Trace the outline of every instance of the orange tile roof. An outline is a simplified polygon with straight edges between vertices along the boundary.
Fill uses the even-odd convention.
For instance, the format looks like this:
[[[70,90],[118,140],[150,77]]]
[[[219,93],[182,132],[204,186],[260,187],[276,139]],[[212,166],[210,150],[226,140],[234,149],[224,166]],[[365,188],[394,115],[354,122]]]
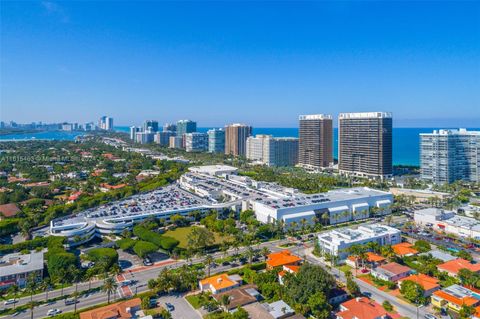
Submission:
[[[416,249],[412,248],[413,245],[409,243],[405,242],[397,244],[391,246],[396,255],[400,256],[404,256],[412,254],[417,254],[418,252]]]
[[[439,270],[446,271],[450,273],[456,274],[458,273],[460,269],[467,269],[473,272],[479,272],[480,270],[480,264],[473,264],[469,261],[461,258],[457,258],[459,259],[452,260],[439,265],[437,267]]]
[[[269,254],[268,256],[268,260],[266,261],[267,265],[271,267],[275,267],[292,264],[296,263],[302,260],[301,258],[297,256],[292,254],[289,250],[285,250],[278,252]]]
[[[418,283],[425,290],[430,290],[441,286],[438,284],[439,280],[433,277],[423,274],[414,274],[407,277],[403,278],[398,281],[402,282],[408,280]]]
[[[283,266],[287,271],[287,269],[294,273],[298,273],[298,272],[300,268],[300,266],[294,265],[285,265]]]
[[[200,281],[201,286],[208,284],[213,287],[217,290],[223,289],[226,288],[231,287],[237,284],[237,282],[233,280],[231,280],[227,274],[222,274],[218,275],[206,278]]]
[[[354,319],[358,318],[365,319],[375,319],[387,315],[387,312],[380,304],[365,297],[358,298],[352,299],[341,304],[341,306],[347,309],[336,313],[337,317],[344,319]]]
[[[135,298],[129,300],[108,305],[107,306],[80,313],[80,319],[106,319],[111,318],[128,319],[133,318],[131,314],[127,312],[127,308],[140,307],[141,303],[140,298]]]
[[[443,290],[439,290],[432,293],[436,296],[456,305],[460,306],[464,305],[471,306],[478,304],[480,300],[472,297],[466,296],[468,297],[459,298],[449,294]]]

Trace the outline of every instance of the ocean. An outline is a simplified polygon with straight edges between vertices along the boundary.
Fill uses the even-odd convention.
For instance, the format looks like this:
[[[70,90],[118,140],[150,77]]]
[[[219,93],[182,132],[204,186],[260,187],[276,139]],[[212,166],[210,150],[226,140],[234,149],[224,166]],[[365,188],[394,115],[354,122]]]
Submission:
[[[439,128],[393,128],[393,165],[410,165],[419,166],[419,134],[431,132],[434,130]],[[298,128],[257,128],[253,127],[253,135],[260,134],[269,134],[278,137],[298,137]],[[338,150],[338,129],[334,127],[334,157],[337,158]],[[129,127],[115,127],[116,130],[124,132],[129,132]],[[210,128],[198,128],[198,132],[207,132]]]
[[[419,134],[431,132],[436,128],[393,128],[393,161],[394,165],[419,165]],[[53,131],[51,132],[45,132],[18,134],[13,134],[0,136],[0,141],[15,140],[29,140],[33,139],[56,140],[72,140],[77,136],[85,133],[79,132],[73,132]],[[253,134],[269,134],[278,137],[298,137],[298,128],[257,128],[253,127]],[[338,150],[338,129],[334,127],[334,157],[337,158]],[[129,127],[125,126],[119,126],[114,129],[119,132],[129,132]],[[198,128],[198,132],[206,132],[211,128]],[[470,129],[474,131],[479,129]]]

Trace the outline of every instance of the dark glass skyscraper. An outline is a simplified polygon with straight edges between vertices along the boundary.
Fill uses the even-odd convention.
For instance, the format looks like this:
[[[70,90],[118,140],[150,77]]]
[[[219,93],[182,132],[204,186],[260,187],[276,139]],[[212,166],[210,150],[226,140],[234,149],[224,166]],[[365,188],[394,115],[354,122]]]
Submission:
[[[309,169],[314,169],[327,168],[333,164],[333,124],[331,115],[317,114],[313,115],[301,115],[299,118],[299,147],[298,162],[300,166]]]
[[[365,176],[363,177],[384,179],[392,176],[392,117],[391,113],[383,112],[366,112],[362,113],[340,113],[339,118],[339,173],[346,175]]]

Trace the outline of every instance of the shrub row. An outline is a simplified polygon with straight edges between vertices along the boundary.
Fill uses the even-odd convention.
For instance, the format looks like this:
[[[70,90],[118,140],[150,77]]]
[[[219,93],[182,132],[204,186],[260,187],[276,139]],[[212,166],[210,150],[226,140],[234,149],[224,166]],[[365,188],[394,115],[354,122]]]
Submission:
[[[139,225],[134,227],[133,231],[134,235],[138,237],[142,240],[150,242],[163,249],[168,251],[172,251],[179,243],[179,241],[171,237],[161,235],[153,231],[149,230],[142,226]]]

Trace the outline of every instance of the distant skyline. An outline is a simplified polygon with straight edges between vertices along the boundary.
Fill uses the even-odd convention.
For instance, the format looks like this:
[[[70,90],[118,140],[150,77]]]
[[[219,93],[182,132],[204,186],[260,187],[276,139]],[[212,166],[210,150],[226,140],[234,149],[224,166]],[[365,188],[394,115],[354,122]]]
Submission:
[[[199,127],[215,127],[234,122],[244,122],[256,127],[297,127],[299,114],[328,113],[337,118],[339,112],[382,111],[393,112],[394,127],[480,127],[480,1],[467,1],[263,2],[233,2],[23,1],[2,1],[0,13],[0,121],[80,122],[97,121],[102,114],[114,117],[116,126],[139,125],[146,119],[157,119],[162,123],[187,118],[197,121]]]

